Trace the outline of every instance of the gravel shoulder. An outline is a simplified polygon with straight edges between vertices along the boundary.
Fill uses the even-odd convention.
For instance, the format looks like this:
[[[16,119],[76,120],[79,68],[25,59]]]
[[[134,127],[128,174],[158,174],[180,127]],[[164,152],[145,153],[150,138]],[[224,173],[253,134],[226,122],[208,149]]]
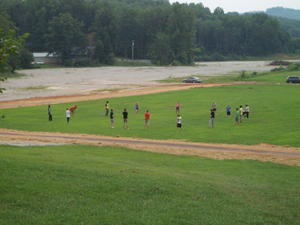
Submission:
[[[110,137],[97,135],[58,133],[36,132],[20,131],[16,130],[0,129],[0,144],[4,142],[7,144],[10,141],[21,143],[36,142],[44,142],[46,146],[50,143],[61,144],[77,144],[103,146],[107,145],[114,146],[126,147],[137,150],[179,155],[191,155],[212,158],[221,160],[228,159],[256,160],[273,162],[283,164],[300,166],[300,149],[298,148],[283,146],[279,146],[264,144],[246,146],[248,145],[216,144],[200,143],[186,142],[174,140],[155,140],[135,138],[115,137]]]

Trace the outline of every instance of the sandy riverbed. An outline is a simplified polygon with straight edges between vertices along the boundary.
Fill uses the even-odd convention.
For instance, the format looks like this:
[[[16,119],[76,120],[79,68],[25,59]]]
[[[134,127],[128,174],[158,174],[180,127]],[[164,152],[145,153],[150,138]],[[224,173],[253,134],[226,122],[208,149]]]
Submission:
[[[275,67],[267,65],[271,62],[265,61],[250,61],[248,62],[211,62],[199,63],[195,66],[177,67],[109,67],[87,68],[76,68],[46,69],[22,70],[19,72],[27,75],[20,78],[7,80],[0,85],[7,89],[1,96],[1,100],[23,99],[27,98],[49,96],[57,96],[79,94],[108,90],[109,89],[134,89],[138,90],[144,88],[159,85],[156,80],[161,80],[170,77],[180,77],[193,75],[210,76],[222,75],[243,70],[250,71],[268,71]]]

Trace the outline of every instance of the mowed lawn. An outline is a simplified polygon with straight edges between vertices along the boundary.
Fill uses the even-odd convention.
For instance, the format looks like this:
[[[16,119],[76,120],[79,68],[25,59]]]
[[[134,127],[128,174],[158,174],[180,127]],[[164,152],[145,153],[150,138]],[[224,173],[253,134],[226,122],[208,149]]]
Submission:
[[[62,224],[112,225],[116,224],[131,225],[137,224],[152,225],[180,224],[191,225],[203,224],[224,225],[241,224],[258,225],[271,224],[298,225],[300,220],[300,167],[295,167],[264,162],[252,161],[227,160],[223,161],[187,156],[178,156],[136,151],[123,148],[83,146],[77,145],[33,147],[17,147],[0,145],[0,224],[11,225],[32,225],[41,224],[45,225]]]
[[[53,122],[47,122],[47,105],[41,106],[0,110],[0,114],[5,114],[5,119],[0,121],[0,127],[5,128],[40,131],[100,134],[104,135],[138,137],[157,139],[178,139],[197,142],[224,143],[258,144],[263,142],[280,145],[300,146],[300,85],[280,85],[272,84],[268,85],[259,84],[255,85],[238,85],[208,88],[196,88],[188,90],[168,92],[148,95],[128,97],[105,99],[64,104],[53,105]],[[243,122],[239,125],[235,125],[234,116],[226,117],[225,108],[227,104],[231,104],[233,112],[237,106],[248,104],[251,108],[250,119]],[[110,119],[104,116],[104,105],[106,100],[110,100],[110,105],[115,111],[116,120],[115,129],[110,128]],[[217,103],[216,125],[214,129],[207,127],[210,114],[210,107],[213,102]],[[176,129],[176,120],[175,105],[178,100],[182,106],[181,112],[183,119],[183,130]],[[65,113],[65,108],[73,104],[78,104],[78,109],[72,118],[70,124],[66,124]],[[129,112],[129,130],[123,130],[122,111],[126,107]],[[144,112],[148,108],[151,113],[150,128],[144,129]],[[136,101],[140,104],[141,110],[137,115],[134,108]]]

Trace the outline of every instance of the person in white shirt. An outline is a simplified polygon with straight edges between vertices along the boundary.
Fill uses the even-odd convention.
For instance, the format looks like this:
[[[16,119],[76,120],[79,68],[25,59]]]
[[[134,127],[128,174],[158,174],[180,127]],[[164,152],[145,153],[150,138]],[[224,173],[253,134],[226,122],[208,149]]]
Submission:
[[[247,118],[249,118],[250,109],[249,105],[245,105],[245,111],[244,111],[246,119]]]
[[[177,115],[177,128],[181,128],[182,126],[182,117],[179,115]]]
[[[66,115],[67,123],[69,123],[71,115],[71,110],[70,112],[69,108],[66,108]]]

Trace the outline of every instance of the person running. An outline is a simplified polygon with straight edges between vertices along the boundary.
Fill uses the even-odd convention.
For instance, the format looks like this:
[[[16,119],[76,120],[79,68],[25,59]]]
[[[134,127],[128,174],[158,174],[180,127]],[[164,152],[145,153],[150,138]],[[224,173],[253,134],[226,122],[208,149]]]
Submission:
[[[211,109],[210,116],[209,124],[212,129],[214,127],[215,119],[215,110]]]
[[[235,121],[238,126],[240,123],[240,109],[238,108],[236,108],[235,117]]]
[[[245,112],[245,116],[248,120],[249,117],[250,109],[249,105],[245,105],[245,110],[244,114]]]
[[[178,115],[180,112],[180,104],[181,103],[177,102],[175,107],[176,109],[176,114]]]
[[[107,117],[109,113],[109,101],[106,101],[105,106],[105,116]]]
[[[51,105],[48,105],[48,120],[51,121],[52,121],[52,110]]]
[[[150,115],[150,113],[147,109],[146,112],[144,116],[145,116],[145,125],[143,126],[148,127],[149,127]]]
[[[123,114],[123,115],[124,127],[123,125],[124,129],[128,129],[128,113],[126,108],[125,108],[122,114]]]
[[[135,105],[135,110],[137,114],[139,111],[139,104],[137,102]]]
[[[177,118],[177,128],[182,128],[182,118],[178,113]]]
[[[67,123],[69,123],[71,115],[71,110],[70,112],[69,108],[66,108],[66,117]]]
[[[112,108],[110,111],[110,116],[111,128],[114,128],[114,112]]]
[[[229,116],[231,115],[231,107],[232,106],[228,105],[226,107],[226,115]]]

